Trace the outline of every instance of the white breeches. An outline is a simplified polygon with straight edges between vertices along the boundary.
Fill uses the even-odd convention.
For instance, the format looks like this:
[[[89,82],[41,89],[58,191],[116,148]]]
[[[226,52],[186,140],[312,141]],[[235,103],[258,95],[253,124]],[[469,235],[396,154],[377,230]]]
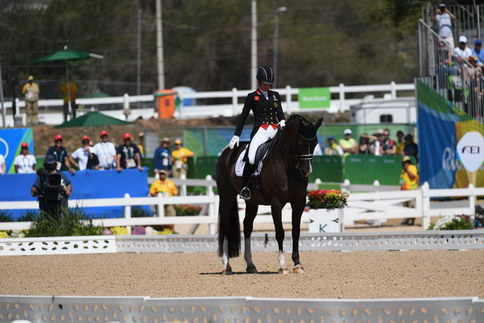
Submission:
[[[266,129],[260,127],[252,139],[250,143],[248,154],[248,157],[249,163],[253,165],[255,162],[255,158],[257,150],[259,146],[275,136],[277,132],[277,128],[275,129],[271,126],[270,126]]]

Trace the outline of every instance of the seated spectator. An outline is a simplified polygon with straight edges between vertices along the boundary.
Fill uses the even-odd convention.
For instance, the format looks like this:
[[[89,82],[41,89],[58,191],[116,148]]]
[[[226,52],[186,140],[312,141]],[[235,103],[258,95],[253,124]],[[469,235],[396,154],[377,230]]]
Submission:
[[[155,172],[162,170],[166,171],[168,175],[171,173],[172,166],[171,153],[169,148],[170,140],[168,137],[164,137],[161,142],[159,147],[155,150],[154,157],[154,164]]]
[[[2,175],[6,174],[6,166],[4,156],[0,154],[0,175]]]
[[[328,136],[327,138],[328,144],[324,152],[325,155],[343,155],[343,151],[339,145],[337,144],[334,136]]]
[[[379,156],[383,154],[382,146],[383,146],[382,140],[383,142],[383,131],[382,129],[378,129],[376,133],[374,133],[372,137],[371,136],[372,141],[370,145],[370,150],[372,155]]]
[[[72,162],[79,170],[92,169],[99,169],[99,161],[96,155],[93,151],[95,150],[91,147],[90,142],[91,137],[85,136],[81,140],[82,146],[75,151],[70,157]]]
[[[476,56],[478,60],[478,62],[484,64],[484,51],[482,51],[482,42],[480,39],[476,39],[474,43],[474,49],[472,49],[472,55]]]
[[[471,49],[466,46],[467,42],[467,38],[464,36],[460,36],[459,39],[459,45],[454,50],[453,56],[456,62],[461,66],[465,64],[465,59],[466,61],[468,57],[472,55],[472,53]]]
[[[403,151],[405,146],[404,138],[404,134],[403,131],[399,130],[398,130],[396,134],[397,138],[396,145],[396,154],[399,155],[403,155]]]
[[[30,173],[34,173],[35,171],[36,164],[36,160],[34,156],[30,154],[28,145],[26,142],[22,142],[21,145],[21,154],[15,158],[14,162],[15,172],[21,174]]]
[[[413,137],[411,134],[407,134],[405,137],[405,144],[404,151],[404,155],[409,156],[414,156],[418,161],[418,145],[414,142]]]
[[[129,133],[125,133],[123,136],[123,144],[119,145],[117,149],[116,162],[117,167],[116,168],[119,172],[123,169],[131,169],[138,168],[139,170],[143,170],[141,162],[141,158],[140,153],[138,146],[130,141],[133,139]]]
[[[344,132],[344,139],[340,139],[339,141],[339,145],[343,151],[345,156],[349,154],[355,154],[358,152],[357,141],[353,138],[352,137],[352,130],[350,129],[345,129]]]
[[[365,133],[361,134],[361,135],[359,139],[359,143],[358,152],[360,154],[371,154],[370,145],[370,137]]]
[[[389,129],[384,129],[383,131],[382,146],[382,150],[384,155],[395,155],[396,153],[396,148],[395,141],[388,136],[390,136],[390,132]]]
[[[68,157],[68,153],[66,149],[63,145],[63,140],[62,136],[59,134],[54,137],[54,139],[55,145],[48,148],[46,155],[46,157],[49,155],[55,156],[54,157],[56,161],[56,167],[57,171],[64,171],[68,170],[71,172],[73,171]]]
[[[178,191],[175,184],[170,180],[167,179],[167,172],[164,170],[157,170],[159,179],[153,182],[150,187],[150,195],[154,197],[161,193],[164,196],[174,196],[178,195]],[[176,216],[175,208],[171,205],[164,205],[165,216],[169,217],[172,216]],[[174,225],[167,225],[163,226],[174,231]]]

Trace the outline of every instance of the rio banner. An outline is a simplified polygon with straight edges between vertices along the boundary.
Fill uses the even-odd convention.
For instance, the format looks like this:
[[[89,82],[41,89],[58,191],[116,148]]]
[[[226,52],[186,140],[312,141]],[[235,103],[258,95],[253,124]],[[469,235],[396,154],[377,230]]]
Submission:
[[[430,188],[466,188],[470,183],[477,187],[484,187],[484,125],[480,122],[452,104],[434,90],[420,81],[417,82],[418,118],[417,124],[419,143],[419,160],[421,184],[428,181]]]

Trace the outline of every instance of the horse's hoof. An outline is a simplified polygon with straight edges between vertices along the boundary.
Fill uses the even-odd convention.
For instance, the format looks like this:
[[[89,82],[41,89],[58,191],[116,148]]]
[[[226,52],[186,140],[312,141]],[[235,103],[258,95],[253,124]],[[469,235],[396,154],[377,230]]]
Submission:
[[[290,271],[286,268],[280,268],[278,271],[279,274],[287,275],[289,272]]]
[[[232,275],[234,274],[232,270],[231,269],[227,269],[222,271],[222,275]]]
[[[247,267],[246,270],[247,273],[252,274],[258,273],[258,272],[255,266],[251,267]]]
[[[298,274],[302,274],[305,273],[304,269],[301,265],[297,265],[299,266],[295,266],[293,269],[293,272]]]

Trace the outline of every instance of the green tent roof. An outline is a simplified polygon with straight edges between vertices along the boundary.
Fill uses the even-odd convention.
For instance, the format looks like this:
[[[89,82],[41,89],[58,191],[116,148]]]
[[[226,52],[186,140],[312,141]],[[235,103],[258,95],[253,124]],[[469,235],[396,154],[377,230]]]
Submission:
[[[54,128],[78,127],[98,126],[115,125],[126,125],[131,123],[105,115],[101,113],[97,112],[89,112],[79,117],[63,123]]]
[[[73,60],[79,60],[86,59],[90,57],[89,53],[80,52],[67,49],[64,49],[38,59],[32,62],[34,63],[47,62],[52,61]]]

